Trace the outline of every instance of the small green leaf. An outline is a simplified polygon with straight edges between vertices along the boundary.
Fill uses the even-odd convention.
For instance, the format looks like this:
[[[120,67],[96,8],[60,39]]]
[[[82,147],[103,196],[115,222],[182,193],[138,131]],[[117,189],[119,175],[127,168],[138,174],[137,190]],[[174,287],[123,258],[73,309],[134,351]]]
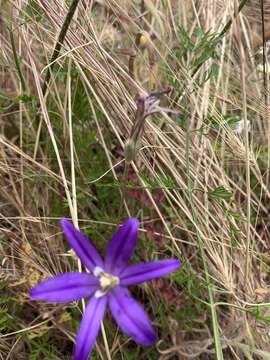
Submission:
[[[140,176],[149,188],[154,188],[158,187],[157,183],[148,177],[148,176],[141,174]]]
[[[4,93],[5,92],[0,91],[0,100],[10,100],[11,97]]]
[[[39,22],[42,20],[43,16],[42,9],[37,2],[38,1],[32,0],[29,1],[29,2],[24,9],[23,16],[24,20],[27,21],[34,21]]]
[[[37,97],[26,94],[21,94],[23,95],[16,96],[14,99],[14,101],[18,103],[19,102],[28,103],[34,100],[38,100],[38,98]]]
[[[212,198],[218,198],[222,199],[226,201],[229,201],[231,198],[233,194],[229,191],[224,188],[223,186],[220,186],[216,188],[213,190],[214,191],[208,192],[209,197]]]

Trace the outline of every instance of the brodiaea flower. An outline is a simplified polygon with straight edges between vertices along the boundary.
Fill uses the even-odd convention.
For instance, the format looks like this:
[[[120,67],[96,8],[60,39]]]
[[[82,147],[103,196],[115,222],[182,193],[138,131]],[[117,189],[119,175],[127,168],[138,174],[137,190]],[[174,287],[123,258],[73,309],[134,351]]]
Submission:
[[[91,273],[70,272],[59,275],[42,282],[30,290],[30,296],[35,299],[58,303],[66,303],[86,297],[92,296],[87,305],[77,336],[74,352],[74,360],[86,360],[93,347],[103,319],[107,304],[115,320],[124,333],[140,344],[147,346],[154,344],[156,340],[156,335],[149,319],[139,303],[133,298],[126,286],[142,283],[162,276],[175,271],[180,265],[180,261],[173,259],[127,265],[136,243],[139,221],[134,218],[130,218],[116,232],[109,243],[103,260],[89,239],[79,231],[66,219],[61,219],[61,225],[69,243],[83,263]]]

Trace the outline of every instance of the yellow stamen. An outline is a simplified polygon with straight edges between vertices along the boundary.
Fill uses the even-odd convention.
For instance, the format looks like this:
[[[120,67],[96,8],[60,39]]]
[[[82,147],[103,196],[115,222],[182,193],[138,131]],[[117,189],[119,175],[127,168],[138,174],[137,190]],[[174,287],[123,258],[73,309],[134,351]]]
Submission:
[[[100,285],[102,291],[105,292],[109,290],[115,286],[119,284],[119,280],[118,277],[112,275],[105,272],[102,272],[99,277]]]

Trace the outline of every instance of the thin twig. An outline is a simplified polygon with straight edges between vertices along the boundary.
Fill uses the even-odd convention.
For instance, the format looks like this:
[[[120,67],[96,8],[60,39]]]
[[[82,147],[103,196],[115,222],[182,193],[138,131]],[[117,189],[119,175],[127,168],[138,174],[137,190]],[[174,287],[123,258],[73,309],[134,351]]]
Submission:
[[[45,78],[42,89],[43,96],[45,96],[47,91],[49,81],[50,81],[51,76],[55,62],[59,54],[67,33],[70,24],[75,12],[80,0],[73,0],[67,13],[63,24],[61,29],[51,57],[50,62],[51,66],[47,67]]]
[[[239,14],[240,13],[247,2],[249,0],[241,0],[241,1],[236,12],[234,17],[229,19],[228,21],[219,35],[220,38],[222,38],[227,32],[230,28],[234,19],[236,19]]]
[[[69,27],[72,19],[80,0],[73,0],[68,11],[61,29],[57,40],[51,57],[49,65],[46,70],[45,79],[42,88],[42,93],[44,98],[46,99],[46,97],[48,86],[56,60],[59,54],[67,33]],[[33,157],[36,159],[38,146],[41,134],[42,123],[42,119],[39,120],[35,144],[35,149]],[[37,118],[39,117],[40,111],[37,111]]]

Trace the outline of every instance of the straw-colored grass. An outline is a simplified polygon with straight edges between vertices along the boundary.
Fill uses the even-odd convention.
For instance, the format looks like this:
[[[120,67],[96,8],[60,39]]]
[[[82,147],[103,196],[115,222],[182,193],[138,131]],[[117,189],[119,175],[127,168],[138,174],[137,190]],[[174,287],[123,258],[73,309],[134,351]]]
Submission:
[[[269,182],[270,136],[268,46],[262,55],[262,3],[264,7],[265,23],[269,22],[270,1],[246,2],[237,17],[238,2],[233,0],[205,1],[80,1],[53,67],[50,60],[71,2],[42,0],[2,0],[0,4],[1,11],[0,168],[0,224],[1,283],[0,316],[0,359],[70,359],[75,334],[84,304],[74,304],[64,307],[34,302],[28,298],[27,290],[43,278],[70,269],[81,269],[81,265],[68,250],[59,226],[59,218],[65,215],[90,235],[101,252],[120,219],[138,215],[141,221],[140,241],[135,257],[142,260],[175,256],[183,262],[182,269],[168,279],[151,283],[136,290],[136,295],[147,308],[158,329],[160,342],[152,349],[142,349],[126,338],[108,320],[97,343],[94,358],[103,359],[270,359],[269,318],[270,296],[269,288],[270,192]],[[174,115],[158,114],[147,118],[135,161],[124,171],[124,148],[132,128],[138,95],[169,87],[175,88],[172,95],[161,100],[166,105],[185,114],[181,119]],[[43,81],[50,71],[50,81],[45,92]],[[121,201],[125,202],[119,217],[118,212]],[[266,24],[265,41],[270,36]],[[225,35],[217,37],[226,28]]]

